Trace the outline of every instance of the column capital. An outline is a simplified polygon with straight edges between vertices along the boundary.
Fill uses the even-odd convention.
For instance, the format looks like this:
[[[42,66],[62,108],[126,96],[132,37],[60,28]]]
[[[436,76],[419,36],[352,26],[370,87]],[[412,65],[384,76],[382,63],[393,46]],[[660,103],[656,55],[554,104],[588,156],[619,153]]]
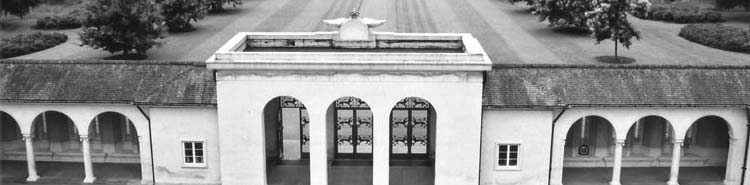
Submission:
[[[682,144],[684,141],[684,139],[674,139],[673,143],[678,144],[676,143]]]
[[[31,134],[22,134],[22,138],[20,138],[24,141],[29,140],[30,142],[32,138],[33,140],[33,135]]]
[[[79,140],[82,142],[87,141],[88,143],[89,139],[88,135],[79,135]]]
[[[615,142],[616,145],[624,145],[625,143],[625,139],[616,139]]]
[[[729,138],[730,145],[731,144],[736,142],[739,140],[736,138]]]

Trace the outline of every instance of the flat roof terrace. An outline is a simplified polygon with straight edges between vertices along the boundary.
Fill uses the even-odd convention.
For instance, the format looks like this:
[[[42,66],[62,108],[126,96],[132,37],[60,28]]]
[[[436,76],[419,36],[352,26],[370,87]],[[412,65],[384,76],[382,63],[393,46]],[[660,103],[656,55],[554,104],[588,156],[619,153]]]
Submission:
[[[212,56],[206,62],[209,69],[246,69],[269,70],[338,70],[415,71],[489,71],[491,67],[491,61],[477,40],[471,34],[453,33],[410,33],[370,32],[366,40],[353,40],[341,39],[340,32],[240,32],[231,39]]]

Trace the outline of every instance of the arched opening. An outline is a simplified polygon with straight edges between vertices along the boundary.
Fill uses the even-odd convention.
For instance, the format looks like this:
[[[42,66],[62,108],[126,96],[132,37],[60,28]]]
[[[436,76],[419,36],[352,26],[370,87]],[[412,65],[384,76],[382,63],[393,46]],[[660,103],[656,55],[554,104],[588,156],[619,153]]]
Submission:
[[[39,176],[54,179],[68,179],[72,182],[80,183],[84,177],[84,170],[82,148],[78,130],[74,123],[69,117],[62,113],[54,111],[48,111],[42,113],[35,118],[32,124],[31,132],[33,136],[33,144],[36,162],[36,169]]]
[[[2,182],[23,182],[26,177],[28,177],[26,169],[27,168],[26,163],[25,146],[19,126],[15,119],[8,114],[0,110],[0,172],[2,172],[1,176],[3,177]]]
[[[434,108],[429,101],[416,97],[409,97],[401,100],[392,108],[390,116],[390,176],[389,180],[391,185],[430,185],[434,184],[434,170],[435,144],[434,139],[436,128],[436,116]]]
[[[674,130],[671,124],[664,118],[657,116],[647,116],[638,120],[632,124],[629,130],[623,147],[622,162],[622,173],[621,177],[622,183],[663,183],[669,180],[670,169],[673,147],[675,139]]]
[[[329,156],[329,168],[328,181],[330,185],[342,185],[355,184],[366,185],[374,183],[372,177],[373,135],[373,115],[368,104],[364,101],[355,97],[343,97],[334,101],[329,107],[327,115],[328,129],[330,134],[328,141],[330,144],[328,150]]]
[[[310,184],[310,178],[309,155],[310,151],[309,116],[306,107],[302,102],[295,98],[287,96],[280,96],[269,101],[264,108],[264,126],[267,163],[267,180],[269,185],[297,185]]]
[[[563,170],[563,184],[607,184],[611,179],[612,175],[611,162],[614,156],[615,133],[613,127],[609,121],[599,116],[586,116],[577,120],[569,129],[565,140]]]
[[[140,154],[139,147],[138,134],[131,120],[119,113],[113,112],[105,112],[98,115],[89,123],[88,132],[91,156],[94,170],[97,176],[98,180],[104,180],[108,182],[124,182],[131,181],[140,182],[141,176]]]
[[[710,184],[714,183],[719,184],[724,180],[727,167],[728,158],[730,150],[730,130],[729,125],[723,118],[716,116],[706,116],[695,121],[687,131],[683,143],[682,150],[682,156],[680,162],[680,166],[679,181],[702,182],[706,184]],[[741,151],[736,155],[742,155]]]

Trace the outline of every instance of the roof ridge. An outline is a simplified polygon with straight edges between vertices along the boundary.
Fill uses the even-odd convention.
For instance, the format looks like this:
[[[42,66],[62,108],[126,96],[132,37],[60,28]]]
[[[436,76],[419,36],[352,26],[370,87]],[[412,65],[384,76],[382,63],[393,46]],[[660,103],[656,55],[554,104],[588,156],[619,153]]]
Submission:
[[[93,60],[35,60],[17,59],[13,59],[9,60],[5,59],[4,60],[0,60],[0,64],[64,64],[107,64],[130,65],[186,65],[201,66],[205,66],[205,61],[188,61],[166,60],[103,60],[99,59]]]
[[[750,64],[746,65],[729,65],[709,64],[705,65],[687,64],[674,65],[660,64],[634,64],[622,65],[600,64],[493,64],[492,69],[509,68],[592,68],[631,69],[750,69]]]

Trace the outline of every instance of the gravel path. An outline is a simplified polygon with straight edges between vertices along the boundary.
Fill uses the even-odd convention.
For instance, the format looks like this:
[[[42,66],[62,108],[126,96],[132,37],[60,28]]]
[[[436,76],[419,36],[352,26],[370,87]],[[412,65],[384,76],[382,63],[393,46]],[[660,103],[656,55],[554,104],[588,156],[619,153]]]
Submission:
[[[555,32],[527,11],[528,7],[520,5],[510,5],[502,0],[365,0],[362,9],[362,15],[373,18],[389,20],[386,24],[374,30],[389,32],[468,32],[478,38],[494,63],[549,63],[590,64],[597,63],[593,57],[613,54],[613,44],[609,41],[605,41],[598,45],[587,35],[574,35]],[[244,4],[235,8],[229,8],[226,13],[211,15],[194,25],[198,29],[188,33],[170,33],[162,47],[149,50],[149,59],[165,60],[202,61],[206,59],[226,41],[238,32],[290,32],[333,31],[333,27],[323,24],[320,20],[342,17],[350,10],[359,5],[359,0],[246,0]],[[639,64],[750,64],[750,54],[731,52],[710,48],[687,41],[677,36],[678,31],[683,25],[643,20],[632,18],[632,22],[642,34],[642,39],[635,42],[629,50],[621,49],[621,55],[637,58]],[[16,57],[20,59],[100,59],[113,55],[107,52],[80,46],[76,35],[77,29],[61,31],[72,37],[69,41],[54,48],[28,55]]]

